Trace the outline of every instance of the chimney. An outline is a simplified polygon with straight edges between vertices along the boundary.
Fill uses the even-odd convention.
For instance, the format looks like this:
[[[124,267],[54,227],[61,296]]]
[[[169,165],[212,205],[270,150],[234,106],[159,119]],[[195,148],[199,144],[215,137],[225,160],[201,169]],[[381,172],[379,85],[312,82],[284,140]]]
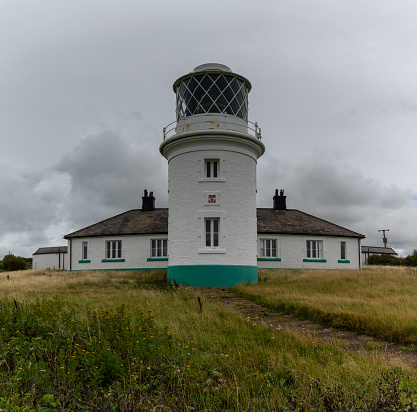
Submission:
[[[142,206],[142,210],[143,212],[147,211],[151,211],[155,210],[155,199],[153,195],[153,192],[150,192],[150,194],[148,197],[148,192],[145,188],[144,192],[144,196],[142,198],[143,201]]]
[[[273,198],[273,209],[276,210],[286,210],[286,196],[284,196],[284,191],[282,188],[278,196],[278,189],[275,190],[275,195]]]

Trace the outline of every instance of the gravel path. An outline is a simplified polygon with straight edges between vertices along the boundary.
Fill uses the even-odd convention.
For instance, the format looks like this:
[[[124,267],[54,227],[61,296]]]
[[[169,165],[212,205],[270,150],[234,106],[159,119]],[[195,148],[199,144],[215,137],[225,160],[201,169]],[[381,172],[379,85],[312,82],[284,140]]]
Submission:
[[[204,288],[197,288],[198,295],[208,299],[216,301],[225,306],[237,312],[251,322],[260,323],[277,330],[287,330],[313,339],[318,342],[336,345],[341,349],[350,352],[355,352],[368,357],[382,357],[395,365],[409,367],[413,369],[417,369],[417,348],[410,346],[399,345],[352,332],[338,329],[318,324],[305,320],[301,320],[289,315],[274,311],[264,306],[256,304],[233,293],[230,288],[215,288],[208,287]]]

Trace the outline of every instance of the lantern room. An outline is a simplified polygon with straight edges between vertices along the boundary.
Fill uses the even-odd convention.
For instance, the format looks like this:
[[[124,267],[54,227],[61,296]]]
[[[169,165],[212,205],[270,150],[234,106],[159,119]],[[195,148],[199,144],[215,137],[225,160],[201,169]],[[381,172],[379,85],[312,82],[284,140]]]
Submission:
[[[244,77],[232,72],[230,68],[222,64],[210,63],[198,66],[189,74],[181,77],[174,83],[173,87],[176,94],[176,116],[177,122],[184,119],[189,116],[193,115],[209,113],[219,113],[231,115],[247,120],[248,116],[248,94],[251,88],[250,82]]]

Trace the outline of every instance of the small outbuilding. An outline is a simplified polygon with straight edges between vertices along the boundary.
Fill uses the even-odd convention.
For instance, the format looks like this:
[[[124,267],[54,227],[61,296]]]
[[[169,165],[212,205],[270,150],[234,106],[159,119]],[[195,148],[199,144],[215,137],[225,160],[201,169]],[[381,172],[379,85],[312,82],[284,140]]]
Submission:
[[[58,246],[56,247],[45,247],[37,249],[33,254],[33,261],[32,268],[36,270],[37,269],[68,269],[68,246]]]
[[[395,251],[394,249],[386,247],[365,246],[361,246],[362,262],[362,264],[367,264],[369,256],[373,255],[386,256],[395,256],[399,255]]]

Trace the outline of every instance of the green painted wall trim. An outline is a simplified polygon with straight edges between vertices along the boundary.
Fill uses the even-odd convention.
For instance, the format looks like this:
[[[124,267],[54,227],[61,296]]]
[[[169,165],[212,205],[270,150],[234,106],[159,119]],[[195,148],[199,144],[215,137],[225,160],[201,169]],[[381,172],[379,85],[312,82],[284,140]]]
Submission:
[[[144,271],[157,270],[161,270],[165,271],[168,269],[164,268],[115,268],[111,269],[88,269],[70,270],[73,271]]]
[[[91,263],[91,260],[79,260],[78,264],[79,263]]]
[[[257,261],[281,261],[281,258],[257,258]]]
[[[328,261],[325,259],[303,259],[303,262],[318,262],[323,263]]]
[[[214,287],[227,287],[242,283],[258,283],[258,266],[240,265],[176,265],[174,266],[168,266],[168,279],[178,282],[180,284],[203,287],[207,286]]]
[[[164,258],[160,257],[162,258],[147,258],[147,261],[168,261],[168,258]]]
[[[125,262],[125,259],[103,259],[102,262]]]
[[[350,263],[350,260],[338,260],[338,263]]]

